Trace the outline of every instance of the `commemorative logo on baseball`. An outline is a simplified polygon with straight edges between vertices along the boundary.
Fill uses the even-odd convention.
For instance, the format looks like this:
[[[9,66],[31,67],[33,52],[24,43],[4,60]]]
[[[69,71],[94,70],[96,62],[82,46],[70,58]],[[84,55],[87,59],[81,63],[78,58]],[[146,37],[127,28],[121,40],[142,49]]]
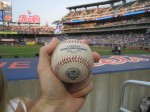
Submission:
[[[72,53],[75,53],[83,51],[87,51],[88,50],[78,45],[69,45],[65,47],[60,49],[60,51],[64,51]]]

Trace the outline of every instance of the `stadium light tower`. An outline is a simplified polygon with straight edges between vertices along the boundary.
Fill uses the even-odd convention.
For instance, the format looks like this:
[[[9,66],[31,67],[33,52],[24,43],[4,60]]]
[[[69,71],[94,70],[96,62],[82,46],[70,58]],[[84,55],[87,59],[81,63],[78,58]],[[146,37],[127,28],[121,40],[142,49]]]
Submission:
[[[28,10],[28,12],[27,12],[29,15],[30,18],[31,10]]]
[[[28,10],[27,12],[30,18],[31,14],[31,10]],[[30,22],[28,22],[28,23],[30,27]]]

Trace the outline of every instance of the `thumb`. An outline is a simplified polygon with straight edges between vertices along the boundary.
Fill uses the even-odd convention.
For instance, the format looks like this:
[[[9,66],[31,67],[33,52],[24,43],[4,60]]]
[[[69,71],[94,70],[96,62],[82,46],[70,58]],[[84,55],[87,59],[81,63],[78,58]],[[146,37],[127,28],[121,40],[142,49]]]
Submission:
[[[40,48],[39,62],[38,65],[38,73],[41,73],[45,71],[46,70],[50,70],[51,66],[50,68],[50,60],[51,54],[52,54],[54,50],[57,46],[59,44],[59,40],[57,38],[53,38],[49,44]]]
[[[51,60],[51,55],[58,44],[59,42],[57,38],[53,38],[50,43],[46,46],[41,47],[40,52],[39,58],[38,69],[38,73],[40,84],[41,92],[42,94],[46,94],[49,95],[53,88],[63,87],[62,86],[62,84],[60,80],[56,77],[51,68],[51,67],[50,63],[51,65],[50,58]]]

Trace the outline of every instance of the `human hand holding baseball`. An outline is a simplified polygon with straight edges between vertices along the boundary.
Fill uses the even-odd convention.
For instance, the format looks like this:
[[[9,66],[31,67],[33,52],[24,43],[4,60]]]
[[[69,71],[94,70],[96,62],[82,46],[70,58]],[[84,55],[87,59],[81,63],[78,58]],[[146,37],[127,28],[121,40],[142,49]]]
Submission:
[[[40,85],[41,92],[39,97],[32,109],[31,108],[30,112],[53,112],[78,112],[85,101],[87,94],[91,91],[93,86],[91,81],[92,77],[91,73],[86,79],[80,82],[71,84],[62,82],[54,73],[51,66],[51,56],[53,52],[59,43],[59,41],[57,38],[53,38],[51,42],[46,46],[45,46],[40,49],[40,53],[38,67],[38,73],[39,77]],[[100,57],[99,56],[96,52],[93,52],[93,54],[94,62],[95,62],[99,61]],[[83,40],[83,42],[87,43],[87,41]]]

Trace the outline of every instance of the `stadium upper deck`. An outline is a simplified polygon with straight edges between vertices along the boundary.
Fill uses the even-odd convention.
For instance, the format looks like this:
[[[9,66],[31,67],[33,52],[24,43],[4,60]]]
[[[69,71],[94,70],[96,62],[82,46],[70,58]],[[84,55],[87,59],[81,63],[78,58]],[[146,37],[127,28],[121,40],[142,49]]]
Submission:
[[[122,0],[124,1],[119,0],[115,1],[110,1],[95,3],[91,4],[87,4],[76,6],[66,8],[70,10],[70,11],[67,15],[63,17],[62,21],[63,25],[62,29],[62,33],[66,34],[75,33],[81,33],[90,32],[88,33],[95,32],[106,32],[110,31],[127,30],[144,29],[145,31],[149,29],[150,27],[150,17],[149,19],[150,11],[150,1],[148,0],[130,0],[130,2],[127,0]]]

